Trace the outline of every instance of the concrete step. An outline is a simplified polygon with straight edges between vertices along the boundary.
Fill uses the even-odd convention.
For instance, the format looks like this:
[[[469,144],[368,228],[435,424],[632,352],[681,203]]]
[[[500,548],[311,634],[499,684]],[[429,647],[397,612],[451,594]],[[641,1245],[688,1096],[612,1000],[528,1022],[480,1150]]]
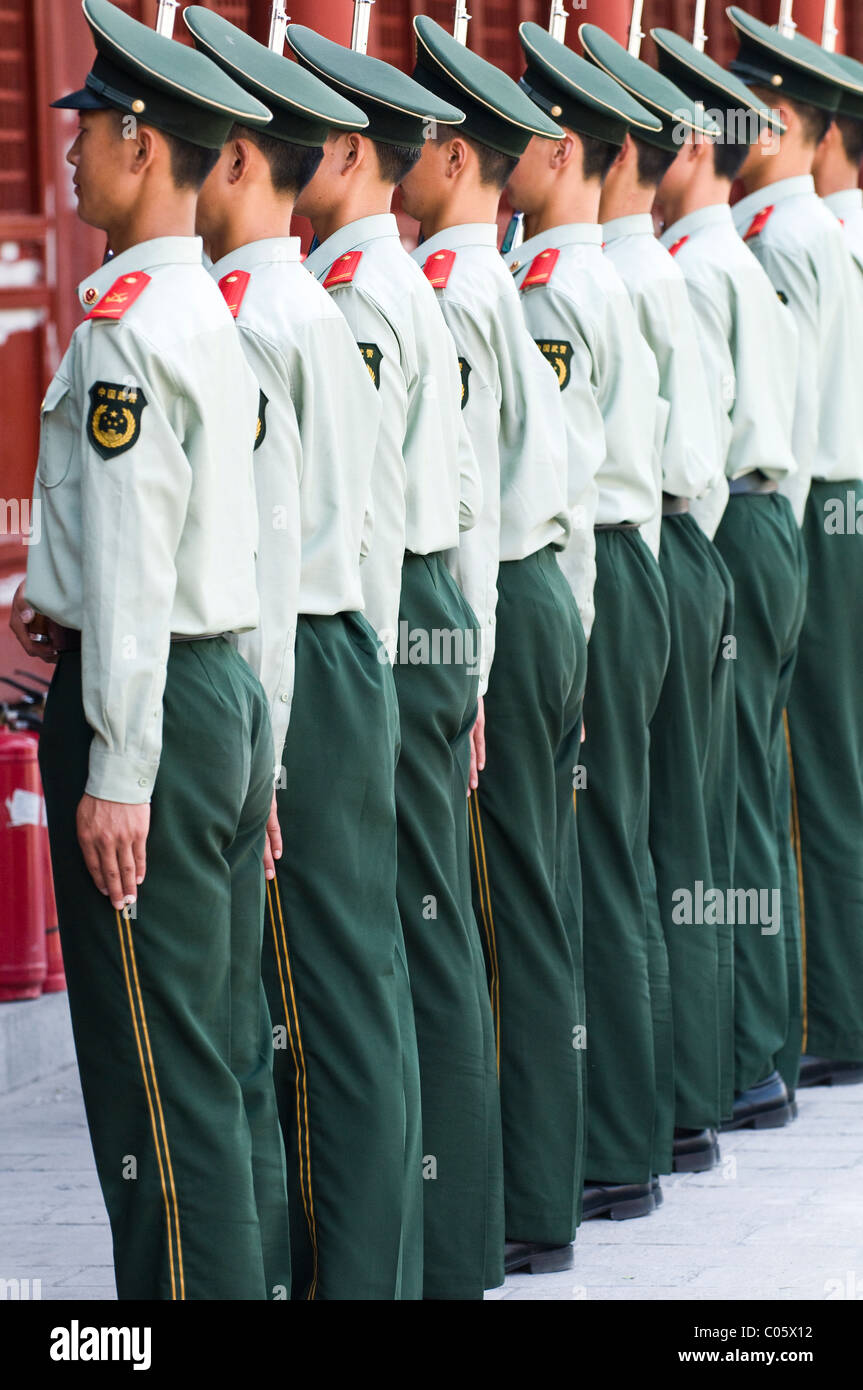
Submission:
[[[0,1096],[54,1074],[59,1070],[75,1063],[75,1054],[67,995],[65,991],[44,995],[38,999],[0,1004]]]

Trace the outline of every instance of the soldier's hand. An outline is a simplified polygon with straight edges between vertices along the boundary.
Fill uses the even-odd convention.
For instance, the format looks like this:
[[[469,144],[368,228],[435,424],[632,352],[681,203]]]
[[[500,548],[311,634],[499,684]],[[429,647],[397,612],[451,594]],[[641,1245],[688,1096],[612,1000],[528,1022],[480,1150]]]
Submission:
[[[275,861],[281,858],[283,850],[283,843],[278,819],[276,794],[274,793],[266,831],[267,835],[263,860],[265,871],[265,876],[269,881],[275,878]]]
[[[477,720],[471,733],[471,757],[468,796],[479,787],[479,775],[486,765],[485,725],[484,699],[479,697]]]
[[[150,806],[146,804],[127,804],[98,799],[85,794],[79,803],[77,813],[77,828],[78,838],[87,868],[100,892],[109,897],[113,907],[118,910],[137,901],[137,887],[143,882],[146,871],[146,843],[150,822]]]
[[[26,600],[24,594],[25,583],[22,581],[15,593],[11,607],[10,628],[25,652],[29,657],[42,660],[52,665],[57,663],[57,656],[50,644],[37,642],[28,628],[38,616],[33,608]]]

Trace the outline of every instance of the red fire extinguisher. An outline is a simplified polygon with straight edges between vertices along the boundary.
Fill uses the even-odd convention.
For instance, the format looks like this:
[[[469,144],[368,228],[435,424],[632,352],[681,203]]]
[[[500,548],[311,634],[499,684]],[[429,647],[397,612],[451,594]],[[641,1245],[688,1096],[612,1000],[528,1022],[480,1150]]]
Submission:
[[[37,743],[33,736],[0,728],[0,1002],[39,997],[46,975],[44,805],[37,758]]]

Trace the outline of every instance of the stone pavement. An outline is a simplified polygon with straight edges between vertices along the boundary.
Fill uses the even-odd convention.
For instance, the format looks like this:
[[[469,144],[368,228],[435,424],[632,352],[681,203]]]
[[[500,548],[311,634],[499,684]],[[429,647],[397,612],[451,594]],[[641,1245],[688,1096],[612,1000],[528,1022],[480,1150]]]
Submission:
[[[664,1206],[651,1217],[622,1223],[595,1220],[580,1229],[573,1271],[539,1278],[520,1276],[488,1295],[489,1300],[827,1299],[863,1297],[863,1086],[799,1092],[799,1119],[785,1130],[740,1133],[722,1137],[723,1165],[712,1173],[663,1179]],[[69,1067],[51,1077],[0,1096],[0,1279],[40,1280],[43,1300],[114,1298],[110,1238],[93,1165],[76,1071]]]

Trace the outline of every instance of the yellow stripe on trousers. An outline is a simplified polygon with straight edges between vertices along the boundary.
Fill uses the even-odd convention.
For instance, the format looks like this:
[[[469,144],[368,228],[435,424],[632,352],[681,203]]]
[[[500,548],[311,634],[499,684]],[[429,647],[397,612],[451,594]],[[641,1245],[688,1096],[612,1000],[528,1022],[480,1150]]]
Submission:
[[[185,1300],[184,1274],[177,1199],[164,1118],[158,1086],[138,973],[130,920],[126,915],[115,910],[122,961],[134,1033],[149,1111],[165,1208],[172,1295],[172,1300]],[[174,1232],[176,1236],[176,1272],[175,1267]],[[142,1035],[146,1046],[142,1048]]]
[[[489,988],[495,1034],[497,1071],[500,1075],[500,991],[499,972],[490,889],[478,797],[478,793],[474,790],[468,800],[470,831],[474,857],[481,912],[489,957],[490,975]]]
[[[309,1300],[315,1299],[318,1274],[318,1255],[311,1175],[307,1077],[283,914],[277,880],[273,879],[266,884],[270,918],[287,1030],[294,1062],[296,1079],[297,1122],[299,1169],[302,1200],[313,1251],[313,1273],[308,1295]],[[275,895],[279,921],[278,930],[273,907],[273,895]],[[292,1002],[289,1010],[285,978]],[[296,1030],[296,1049],[294,1042],[294,1030]]]
[[[806,1054],[808,1038],[808,1004],[807,949],[804,886],[802,859],[802,844],[795,774],[788,715],[785,709],[783,716],[790,776],[791,800],[791,836],[796,860],[801,936],[802,1008],[802,1032],[801,1053]]]

